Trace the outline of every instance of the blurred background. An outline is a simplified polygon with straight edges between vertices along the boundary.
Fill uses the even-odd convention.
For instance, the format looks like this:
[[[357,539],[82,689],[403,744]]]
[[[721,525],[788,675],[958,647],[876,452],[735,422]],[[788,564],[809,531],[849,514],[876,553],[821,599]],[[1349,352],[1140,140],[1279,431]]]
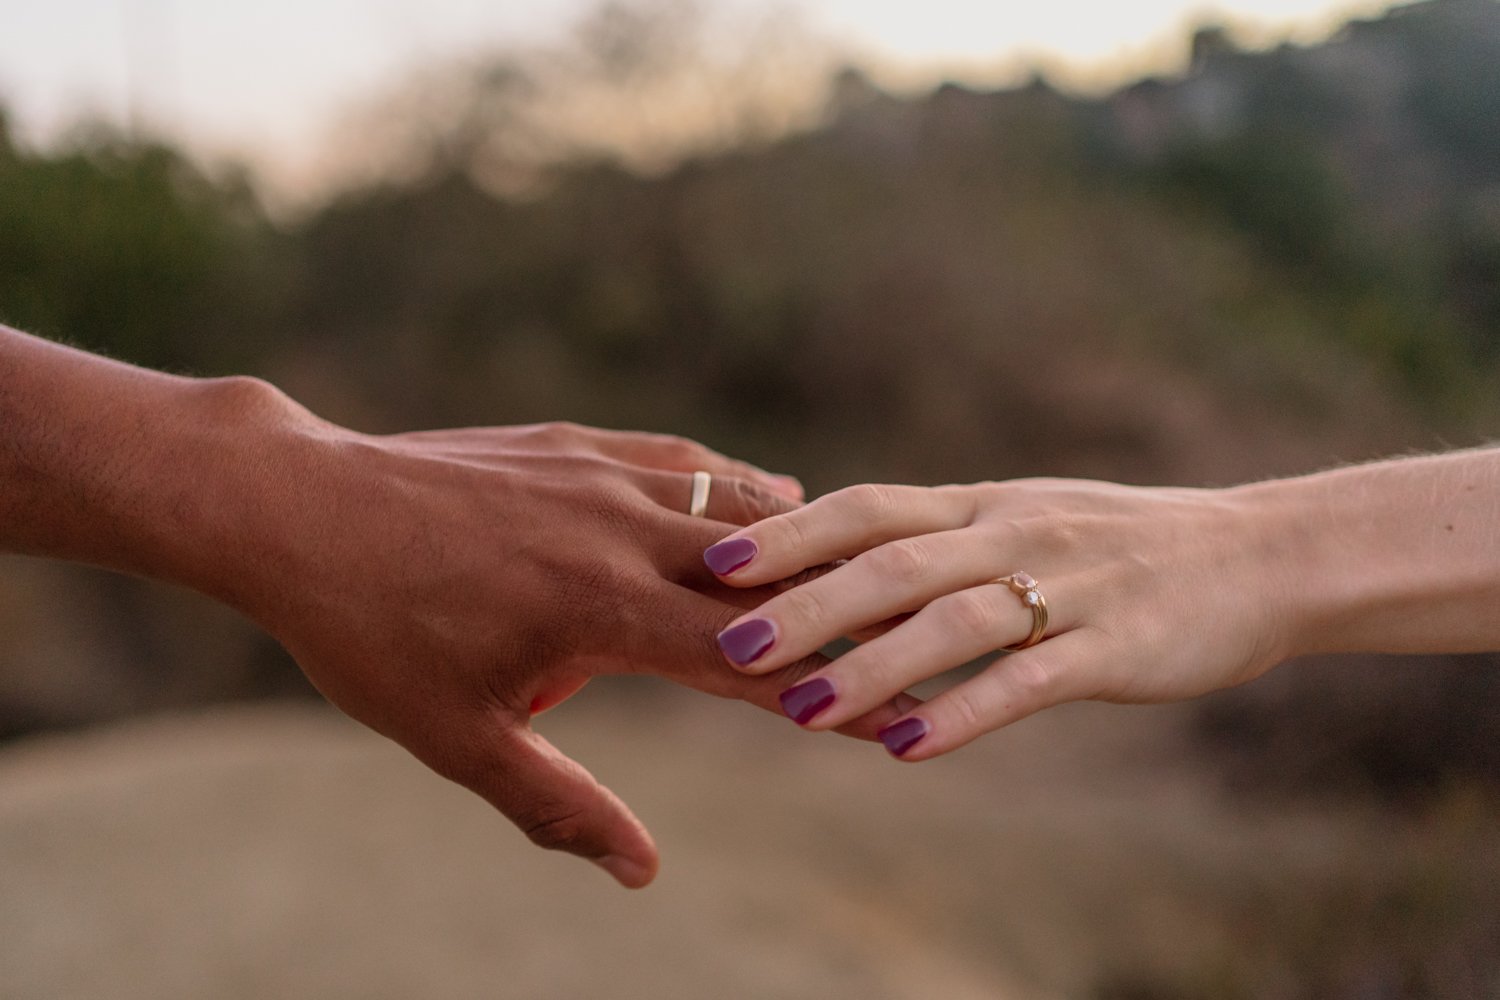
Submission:
[[[0,3],[0,321],[150,366],[266,376],[323,416],[369,431],[558,419],[683,433],[827,491],[857,481],[949,482],[1043,474],[1207,486],[1496,439],[1500,419],[1500,2],[1432,0],[1401,5],[1242,0],[1209,13],[1176,3],[1014,5],[657,0],[549,5],[406,0],[192,5],[162,0]],[[896,766],[875,748],[797,733],[786,721],[639,681],[596,684],[539,725],[635,805],[664,848],[659,885],[628,896],[579,863],[538,853],[486,808],[322,706],[275,643],[196,595],[76,567],[0,558],[0,997],[789,997],[1367,998],[1500,997],[1500,657],[1336,657],[1288,666],[1244,688],[1180,707],[1059,709],[920,769]]]

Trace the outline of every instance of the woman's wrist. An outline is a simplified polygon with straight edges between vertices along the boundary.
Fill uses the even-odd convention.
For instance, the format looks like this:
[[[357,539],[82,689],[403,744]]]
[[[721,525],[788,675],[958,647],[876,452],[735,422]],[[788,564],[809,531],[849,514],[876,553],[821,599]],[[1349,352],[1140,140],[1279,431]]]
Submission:
[[[1500,638],[1494,610],[1500,600],[1495,499],[1500,455],[1492,451],[1461,453],[1348,467],[1303,477],[1252,484],[1229,491],[1252,519],[1267,597],[1286,623],[1287,655],[1356,652],[1463,652],[1492,648]]]
[[[1224,491],[1240,515],[1241,534],[1251,566],[1245,599],[1266,608],[1277,637],[1276,652],[1279,661],[1316,653],[1333,652],[1345,641],[1338,624],[1365,601],[1358,575],[1349,572],[1353,557],[1335,519],[1308,506],[1326,504],[1319,488],[1308,479],[1284,479],[1253,483]]]

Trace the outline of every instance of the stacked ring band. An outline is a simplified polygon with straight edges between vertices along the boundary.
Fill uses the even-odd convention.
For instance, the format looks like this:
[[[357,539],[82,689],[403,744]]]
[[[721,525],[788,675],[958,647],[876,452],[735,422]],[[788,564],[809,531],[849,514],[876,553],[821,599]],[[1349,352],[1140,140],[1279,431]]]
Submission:
[[[1005,587],[1017,595],[1032,614],[1032,628],[1026,639],[1013,645],[1002,648],[1008,651],[1016,651],[1025,649],[1038,643],[1044,636],[1048,625],[1049,617],[1046,601],[1038,589],[1037,581],[1025,572],[1018,572],[995,579],[991,582]]]

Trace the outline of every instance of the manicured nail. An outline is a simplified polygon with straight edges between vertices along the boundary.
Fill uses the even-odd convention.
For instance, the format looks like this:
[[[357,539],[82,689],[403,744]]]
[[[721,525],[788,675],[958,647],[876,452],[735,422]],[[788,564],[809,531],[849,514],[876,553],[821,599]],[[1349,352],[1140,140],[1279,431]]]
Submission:
[[[834,687],[831,682],[824,678],[815,678],[783,691],[780,696],[780,702],[786,714],[800,725],[804,725],[834,703],[836,695]]]
[[[931,728],[927,721],[918,717],[910,717],[899,721],[879,731],[878,737],[891,754],[898,757],[903,755],[927,735]]]
[[[704,551],[704,562],[716,574],[722,576],[732,573],[744,567],[758,554],[758,548],[752,539],[744,538],[723,540]]]
[[[646,866],[620,855],[610,855],[591,860],[625,886],[631,888],[640,888],[651,882],[651,872]]]
[[[775,639],[775,626],[771,621],[764,619],[751,619],[720,632],[716,639],[722,651],[735,664],[742,666],[752,663],[770,649]]]

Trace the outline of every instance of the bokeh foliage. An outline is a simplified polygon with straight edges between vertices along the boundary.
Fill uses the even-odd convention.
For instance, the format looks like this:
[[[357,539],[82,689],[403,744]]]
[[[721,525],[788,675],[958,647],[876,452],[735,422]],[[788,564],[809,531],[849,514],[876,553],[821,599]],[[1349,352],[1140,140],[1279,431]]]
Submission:
[[[15,326],[70,340],[152,366],[223,369],[252,363],[272,345],[266,340],[246,340],[270,328],[282,280],[270,258],[273,239],[245,176],[210,179],[181,152],[165,144],[136,142],[102,125],[81,129],[62,150],[37,152],[16,148],[0,115],[0,318]]]

